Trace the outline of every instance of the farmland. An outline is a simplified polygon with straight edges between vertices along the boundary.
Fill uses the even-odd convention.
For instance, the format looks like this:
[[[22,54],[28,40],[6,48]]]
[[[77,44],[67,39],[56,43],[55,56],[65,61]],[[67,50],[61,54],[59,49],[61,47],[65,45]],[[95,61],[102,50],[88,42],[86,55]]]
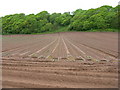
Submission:
[[[3,39],[2,44],[3,44],[2,53],[2,79],[3,88],[117,88],[118,86],[118,36],[116,32],[63,32],[59,33],[52,34],[36,35],[3,35]]]

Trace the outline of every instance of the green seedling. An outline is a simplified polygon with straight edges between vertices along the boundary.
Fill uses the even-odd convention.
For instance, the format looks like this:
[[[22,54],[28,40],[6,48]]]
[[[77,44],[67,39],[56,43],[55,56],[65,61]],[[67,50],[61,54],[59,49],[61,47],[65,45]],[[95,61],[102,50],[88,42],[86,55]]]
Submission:
[[[54,61],[58,61],[58,58],[53,58]]]
[[[84,60],[81,58],[75,58],[75,60]]]
[[[37,58],[41,59],[45,59],[45,56],[42,55]]]
[[[90,59],[95,62],[99,62],[99,60],[97,59]]]
[[[67,59],[71,61],[75,61],[75,58],[72,56],[68,56]]]
[[[34,58],[38,58],[37,55],[34,54],[30,57]]]
[[[92,57],[90,56],[86,56],[87,60],[92,60]]]
[[[83,59],[79,56],[74,59],[77,60],[83,61]]]
[[[48,59],[52,59],[54,58],[50,55],[50,56],[46,58]]]
[[[108,62],[110,60],[104,59],[100,60],[100,61],[104,62]]]
[[[68,59],[66,57],[62,57],[61,59]]]

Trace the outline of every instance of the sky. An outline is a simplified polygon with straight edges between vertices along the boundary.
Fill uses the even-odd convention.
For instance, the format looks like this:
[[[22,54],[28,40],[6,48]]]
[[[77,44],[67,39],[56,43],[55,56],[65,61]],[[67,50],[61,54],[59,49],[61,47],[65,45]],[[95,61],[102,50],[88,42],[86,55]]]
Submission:
[[[114,7],[118,5],[118,3],[120,0],[1,0],[0,3],[1,3],[0,8],[0,17],[2,16],[18,13],[25,13],[26,15],[31,14],[36,14],[42,11],[45,11],[43,10],[50,12],[48,13],[52,13],[56,12],[59,13],[70,12],[75,11],[77,9],[82,9],[87,10],[91,8],[95,8],[105,5],[109,5]]]

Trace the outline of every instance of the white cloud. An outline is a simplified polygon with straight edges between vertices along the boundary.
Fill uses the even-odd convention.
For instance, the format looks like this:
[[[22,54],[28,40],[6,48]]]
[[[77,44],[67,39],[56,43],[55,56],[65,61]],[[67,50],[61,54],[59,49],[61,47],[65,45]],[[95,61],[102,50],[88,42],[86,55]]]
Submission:
[[[40,12],[41,11],[45,10],[49,12],[50,13],[57,12],[61,12],[61,13],[69,11],[71,11],[71,12],[75,10],[80,8],[82,9],[86,9],[95,8],[99,7],[103,5],[110,5],[114,7],[118,5],[119,0],[1,0],[0,11],[0,16],[1,16],[17,13],[23,13],[28,14],[35,13],[35,14]]]

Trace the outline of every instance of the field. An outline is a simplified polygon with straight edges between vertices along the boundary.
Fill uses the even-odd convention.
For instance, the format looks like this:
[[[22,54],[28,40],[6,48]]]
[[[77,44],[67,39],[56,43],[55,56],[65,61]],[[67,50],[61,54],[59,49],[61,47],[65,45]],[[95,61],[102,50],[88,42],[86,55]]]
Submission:
[[[42,35],[3,35],[3,39],[2,44],[3,44],[2,53],[2,79],[3,88],[117,88],[118,86],[118,37],[117,33],[109,32],[65,32],[63,33],[48,34]]]

